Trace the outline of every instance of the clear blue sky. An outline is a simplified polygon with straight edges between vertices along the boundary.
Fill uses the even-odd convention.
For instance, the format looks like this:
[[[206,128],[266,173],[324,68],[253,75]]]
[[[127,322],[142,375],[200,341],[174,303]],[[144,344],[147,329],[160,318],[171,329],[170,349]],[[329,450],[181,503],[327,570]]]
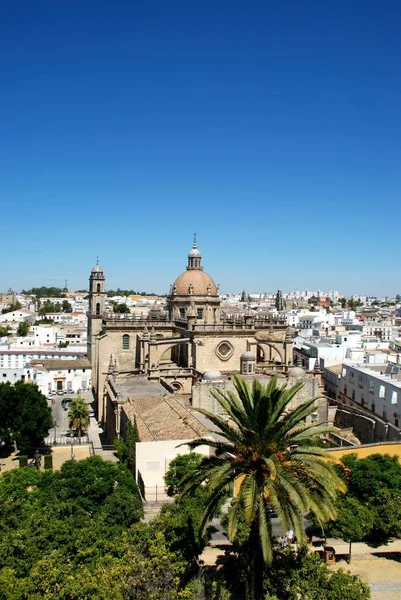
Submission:
[[[346,293],[401,294],[400,240],[401,174],[401,5],[399,1],[242,1],[2,0],[0,4],[0,169],[1,237],[0,290],[52,284],[67,277],[70,288],[85,287],[98,253],[110,288],[119,286],[163,293],[185,267],[193,231],[197,232],[205,267],[224,291],[272,291],[278,289],[339,289]]]

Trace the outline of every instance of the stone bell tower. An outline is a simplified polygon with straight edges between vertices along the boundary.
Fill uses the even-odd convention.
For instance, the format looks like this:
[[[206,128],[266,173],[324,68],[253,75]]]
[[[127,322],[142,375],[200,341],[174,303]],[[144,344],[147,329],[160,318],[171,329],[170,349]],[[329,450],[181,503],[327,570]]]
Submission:
[[[97,263],[92,269],[89,280],[89,307],[88,316],[87,345],[88,358],[91,362],[93,368],[95,361],[94,353],[95,343],[95,338],[101,329],[103,312],[104,312],[106,296],[105,283],[105,278],[102,267]]]

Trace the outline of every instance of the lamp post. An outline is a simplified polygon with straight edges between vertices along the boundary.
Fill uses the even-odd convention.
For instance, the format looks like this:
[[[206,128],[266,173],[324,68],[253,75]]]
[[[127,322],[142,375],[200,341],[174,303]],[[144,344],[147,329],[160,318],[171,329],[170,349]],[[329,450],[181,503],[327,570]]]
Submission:
[[[54,430],[54,434],[53,445],[56,445],[57,443],[56,434],[56,430],[58,426],[59,428],[59,424],[55,418],[53,422]]]
[[[74,462],[75,460],[75,455],[73,450],[73,446],[72,444],[71,449],[70,460]]]

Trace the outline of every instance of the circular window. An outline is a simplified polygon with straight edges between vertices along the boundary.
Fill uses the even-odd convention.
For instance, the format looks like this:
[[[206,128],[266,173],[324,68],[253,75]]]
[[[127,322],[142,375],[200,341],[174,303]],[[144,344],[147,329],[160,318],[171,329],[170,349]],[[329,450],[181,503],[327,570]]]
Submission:
[[[223,360],[227,360],[233,355],[234,349],[232,345],[229,342],[225,341],[219,344],[216,350],[216,353],[219,358]]]

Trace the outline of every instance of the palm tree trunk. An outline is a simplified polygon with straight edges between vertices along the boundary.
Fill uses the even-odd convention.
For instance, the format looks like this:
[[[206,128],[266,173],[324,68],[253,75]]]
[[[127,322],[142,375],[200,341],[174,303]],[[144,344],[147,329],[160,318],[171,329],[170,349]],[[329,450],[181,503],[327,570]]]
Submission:
[[[255,518],[251,525],[251,529],[249,541],[249,570],[250,568],[249,577],[249,600],[263,600],[263,585],[264,563],[259,537],[259,530],[257,521]]]

